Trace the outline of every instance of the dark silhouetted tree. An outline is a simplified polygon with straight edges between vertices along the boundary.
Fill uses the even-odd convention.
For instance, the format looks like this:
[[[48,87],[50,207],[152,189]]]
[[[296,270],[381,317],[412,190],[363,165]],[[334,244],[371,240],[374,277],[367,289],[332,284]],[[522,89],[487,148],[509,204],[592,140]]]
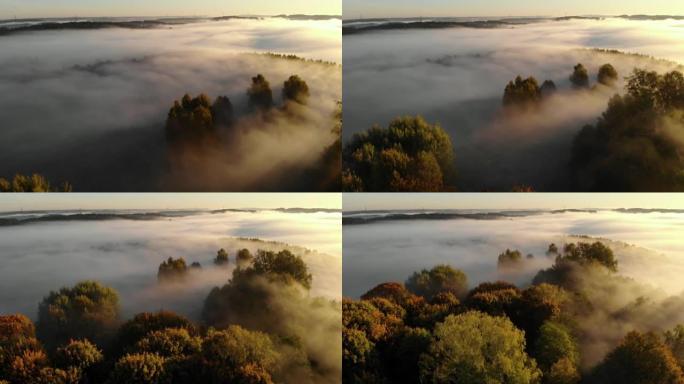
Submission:
[[[237,251],[236,256],[236,262],[237,266],[241,268],[246,267],[250,265],[253,259],[253,255],[251,253],[248,249],[241,249]]]
[[[296,75],[291,75],[289,79],[284,82],[283,90],[282,91],[284,100],[296,102],[300,104],[307,104],[309,96],[309,88],[305,81]]]
[[[549,80],[545,80],[542,85],[540,89],[540,93],[542,98],[547,98],[551,96],[556,93],[557,89],[556,85],[553,81]]]
[[[218,96],[214,102],[211,108],[211,113],[213,118],[213,122],[215,125],[227,127],[233,124],[234,118],[233,106],[230,100],[227,96]]]
[[[185,261],[182,257],[174,260],[171,256],[165,261],[159,265],[157,277],[160,282],[179,280],[187,277],[188,269]]]
[[[572,74],[569,79],[572,84],[575,88],[589,88],[589,78],[587,69],[580,63],[575,66]]]
[[[214,260],[214,264],[220,266],[227,266],[229,263],[229,258],[228,254],[225,250],[225,249],[221,248],[221,249],[217,251],[217,254]]]
[[[252,83],[250,87],[247,91],[248,99],[248,104],[251,109],[259,110],[270,109],[273,105],[273,97],[269,82],[265,79],[263,75],[259,74],[257,76],[252,78]]]
[[[598,82],[603,85],[611,87],[615,86],[615,85],[618,80],[618,74],[614,67],[610,64],[603,64],[599,69],[597,77]]]
[[[520,251],[516,250],[511,251],[510,249],[506,249],[503,253],[499,254],[497,263],[497,267],[500,269],[506,270],[510,269],[514,269],[520,266],[523,261],[522,255]]]

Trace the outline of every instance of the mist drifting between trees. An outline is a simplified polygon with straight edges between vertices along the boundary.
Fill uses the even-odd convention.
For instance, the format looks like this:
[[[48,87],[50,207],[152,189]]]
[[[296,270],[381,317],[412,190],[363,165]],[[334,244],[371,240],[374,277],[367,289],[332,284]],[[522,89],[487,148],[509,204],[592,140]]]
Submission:
[[[417,28],[352,34],[345,41],[345,94],[346,98],[343,161],[343,190],[354,191],[675,191],[682,190],[682,133],[684,129],[679,102],[683,97],[681,57],[656,43],[673,44],[680,32],[673,21],[636,22],[609,18],[589,19],[530,20],[509,25],[457,26],[435,30]],[[447,143],[432,134],[435,130],[450,140],[451,150],[443,150]],[[454,157],[446,170],[439,159]],[[424,38],[434,42],[429,47],[419,44]],[[655,28],[666,28],[668,33],[655,32]],[[406,124],[409,118],[422,123]],[[368,49],[380,47],[371,54]]]

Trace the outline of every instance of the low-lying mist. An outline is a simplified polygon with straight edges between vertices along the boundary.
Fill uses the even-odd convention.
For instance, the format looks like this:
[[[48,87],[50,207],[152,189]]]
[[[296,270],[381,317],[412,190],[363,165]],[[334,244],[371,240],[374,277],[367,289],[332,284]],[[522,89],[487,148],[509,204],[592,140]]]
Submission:
[[[578,313],[576,322],[582,369],[588,371],[597,364],[631,331],[665,332],[684,321],[684,285],[679,277],[684,271],[684,244],[680,241],[683,225],[681,212],[628,213],[600,210],[594,213],[584,212],[546,213],[497,219],[406,220],[346,225],[344,229],[344,296],[356,298],[380,283],[394,281],[402,283],[415,271],[444,263],[461,270],[468,276],[470,289],[483,282],[508,281],[522,288],[528,288],[539,271],[551,267],[555,261],[555,255],[546,256],[549,244],[554,243],[562,250],[563,244],[600,241],[611,249],[618,263],[615,275],[601,268],[576,268],[570,275],[570,286],[563,287],[579,294],[571,312]],[[523,255],[522,261],[513,269],[497,268],[497,256],[507,249],[518,249]]]
[[[341,22],[337,20],[294,20],[270,19],[206,21],[144,29],[109,29],[25,32],[0,36],[0,85],[2,89],[0,117],[0,176],[10,177],[17,173],[40,173],[56,183],[69,180],[77,191],[229,190],[314,190],[317,185],[296,185],[278,175],[285,171],[313,166],[325,149],[336,140],[333,117],[341,96],[341,53]],[[186,93],[193,95],[205,93],[213,100],[220,95],[230,97],[242,134],[223,150],[233,157],[220,163],[208,158],[195,177],[205,176],[206,182],[199,183],[169,167],[164,127],[170,107]],[[248,113],[246,91],[253,77],[260,73],[270,82],[276,104],[280,105],[283,82],[293,75],[299,75],[308,85],[311,96],[299,120],[277,116],[263,122]],[[293,54],[310,61],[283,58],[259,53]]]
[[[412,29],[369,32],[344,36],[344,49],[345,141],[376,124],[384,127],[396,116],[421,114],[430,122],[438,122],[451,136],[455,151],[458,189],[471,191],[492,190],[508,190],[517,185],[531,185],[537,190],[569,190],[568,169],[573,138],[585,124],[594,123],[605,109],[611,96],[623,92],[624,79],[636,67],[663,72],[678,69],[684,58],[677,48],[684,34],[681,20],[639,21],[608,18],[600,20],[550,20],[497,28],[455,28],[431,30]],[[502,98],[505,85],[519,75],[523,77],[533,76],[541,83],[545,80],[553,80],[560,90],[538,109],[505,113],[502,109]],[[572,89],[569,77],[578,62],[588,68],[591,84],[596,84],[596,75],[600,66],[609,62],[617,69],[620,79],[614,88],[602,87],[589,91]]]
[[[116,289],[121,294],[122,314],[125,319],[136,313],[162,309],[174,311],[194,319],[198,320],[206,296],[213,287],[225,284],[231,277],[237,250],[245,248],[254,253],[258,250],[280,251],[286,249],[302,256],[313,276],[311,295],[334,299],[341,298],[341,241],[339,213],[288,213],[268,211],[244,212],[229,211],[224,213],[199,213],[170,218],[143,220],[56,221],[4,226],[0,227],[0,241],[3,245],[2,264],[0,273],[0,313],[23,313],[35,319],[39,301],[50,292],[83,280],[97,280]],[[185,259],[189,266],[192,262],[201,262],[202,269],[190,269],[187,280],[162,283],[157,282],[157,271],[160,263],[171,257]],[[221,247],[228,252],[231,263],[227,268],[214,265],[213,260]]]

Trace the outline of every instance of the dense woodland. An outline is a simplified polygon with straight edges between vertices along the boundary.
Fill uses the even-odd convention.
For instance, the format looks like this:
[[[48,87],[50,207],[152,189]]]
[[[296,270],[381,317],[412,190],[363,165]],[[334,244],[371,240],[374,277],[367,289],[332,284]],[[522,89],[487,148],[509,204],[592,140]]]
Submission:
[[[86,281],[51,292],[39,303],[36,323],[22,314],[0,315],[0,383],[26,384],[165,383],[242,383],[246,384],[289,383],[340,383],[341,374],[340,303],[309,296],[312,276],[303,260],[289,251],[259,251],[254,255],[247,249],[237,251],[233,260],[223,248],[217,253],[213,266],[206,268],[233,268],[232,277],[225,285],[212,289],[204,303],[201,321],[197,322],[168,311],[140,313],[129,319],[121,319],[119,295],[115,290],[95,281]],[[184,279],[193,278],[192,272],[202,268],[197,262],[187,266],[185,260],[171,258],[160,264],[158,272],[159,284],[174,283],[181,290]]]
[[[662,74],[637,68],[626,79],[624,94],[618,94],[619,74],[611,64],[602,65],[595,76],[596,83],[592,86],[590,73],[581,63],[574,66],[569,78],[571,89],[562,90],[550,79],[541,83],[534,77],[518,77],[506,85],[502,101],[502,113],[506,116],[532,114],[550,98],[562,91],[566,93],[607,91],[614,90],[616,94],[609,102],[606,110],[595,124],[579,129],[572,144],[571,160],[566,169],[569,190],[584,191],[681,191],[684,187],[684,75],[677,71]],[[435,191],[454,190],[458,184],[458,153],[454,153],[449,135],[438,125],[432,125],[419,116],[397,118],[385,128],[375,126],[367,131],[355,135],[343,148],[343,191]],[[534,191],[534,185],[528,186],[523,179],[519,185],[510,186],[511,191]]]
[[[588,243],[569,243],[561,247],[551,244],[545,256],[556,259],[552,267],[538,272],[531,285],[521,288],[505,281],[485,282],[470,289],[466,274],[448,265],[441,265],[414,273],[404,284],[391,282],[380,284],[361,296],[360,300],[344,299],[343,304],[343,374],[345,383],[520,383],[571,384],[575,383],[656,384],[684,383],[684,324],[670,329],[649,330],[629,329],[626,321],[644,313],[650,301],[646,295],[609,313],[596,324],[597,313],[608,310],[599,298],[620,296],[621,291],[634,290],[634,282],[619,275],[617,262],[611,249],[599,242]],[[603,355],[595,362],[583,353],[594,336],[614,332],[622,332]],[[498,258],[499,269],[505,272],[524,267],[532,255],[525,256],[518,250],[505,250]]]

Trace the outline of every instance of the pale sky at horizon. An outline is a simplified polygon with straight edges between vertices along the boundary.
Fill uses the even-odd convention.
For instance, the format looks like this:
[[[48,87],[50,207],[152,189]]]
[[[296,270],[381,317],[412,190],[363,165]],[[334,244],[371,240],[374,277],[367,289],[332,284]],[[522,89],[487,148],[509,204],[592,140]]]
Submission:
[[[0,201],[0,212],[40,210],[111,209],[139,209],[143,210],[188,209],[219,209],[230,208],[234,209],[249,208],[316,208],[341,209],[341,193],[335,193],[36,193],[8,193],[2,195]]]
[[[346,193],[343,197],[343,207],[345,211],[376,210],[458,209],[499,209],[503,210],[538,209],[586,209],[639,208],[684,209],[684,194],[629,193],[478,193]]]
[[[647,2],[642,0],[606,0],[602,1],[588,0],[575,0],[571,2],[558,0],[398,0],[344,0],[344,18],[349,19],[376,17],[478,17],[492,16],[497,17],[514,16],[557,16],[580,15],[620,15],[624,14],[675,15],[684,15],[684,2],[672,0],[652,0]]]
[[[244,15],[309,14],[342,15],[342,0],[262,0],[240,1],[218,0],[197,0],[191,1],[173,0],[25,0],[0,0],[0,19],[23,18],[62,17],[116,17],[139,16],[201,16]]]

